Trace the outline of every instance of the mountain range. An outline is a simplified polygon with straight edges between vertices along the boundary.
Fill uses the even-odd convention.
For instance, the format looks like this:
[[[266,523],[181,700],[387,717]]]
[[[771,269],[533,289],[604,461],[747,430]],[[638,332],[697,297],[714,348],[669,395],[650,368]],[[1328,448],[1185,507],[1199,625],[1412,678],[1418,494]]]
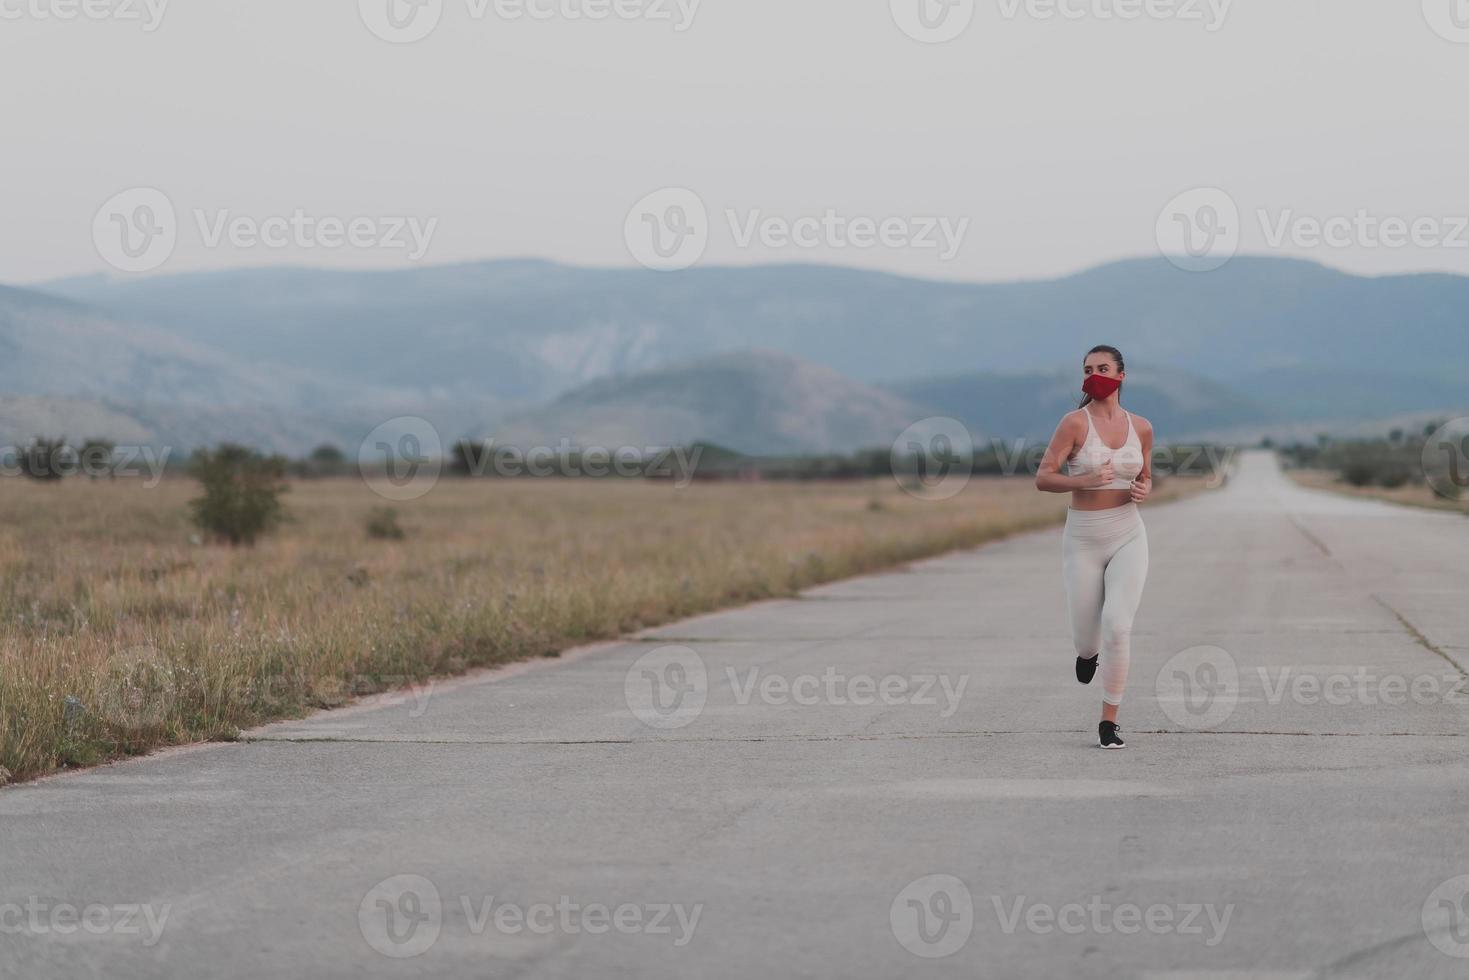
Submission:
[[[1059,279],[1010,283],[935,282],[860,270],[808,265],[694,269],[678,273],[572,267],[536,260],[501,261],[388,272],[264,269],[114,279],[98,276],[0,290],[0,438],[14,441],[45,433],[192,443],[230,437],[293,453],[325,440],[352,446],[381,420],[409,413],[430,418],[448,438],[492,435],[508,442],[582,440],[631,445],[704,439],[761,453],[842,450],[884,443],[916,417],[948,414],[991,436],[1043,438],[1076,399],[1082,354],[1098,341],[1120,346],[1129,358],[1126,403],[1178,437],[1346,430],[1405,415],[1463,411],[1469,404],[1462,378],[1469,363],[1469,278],[1441,274],[1363,278],[1300,260],[1244,257],[1208,275],[1183,272],[1161,259],[1118,262]]]

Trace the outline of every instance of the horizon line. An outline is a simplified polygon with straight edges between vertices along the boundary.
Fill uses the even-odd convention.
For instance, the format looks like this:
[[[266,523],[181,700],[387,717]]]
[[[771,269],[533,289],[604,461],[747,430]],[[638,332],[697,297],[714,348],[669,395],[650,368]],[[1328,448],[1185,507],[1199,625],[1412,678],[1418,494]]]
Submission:
[[[0,282],[0,287],[41,293],[58,284],[98,280],[112,284],[249,273],[304,273],[348,275],[392,275],[492,265],[538,264],[579,271],[614,273],[622,272],[674,277],[682,273],[749,271],[802,268],[859,273],[950,286],[998,286],[1060,282],[1116,266],[1145,263],[1167,263],[1177,267],[1167,255],[1144,254],[1120,257],[1089,264],[1064,273],[997,279],[949,278],[827,262],[760,262],[745,264],[703,264],[672,272],[660,272],[637,265],[604,265],[571,262],[533,255],[496,257],[394,267],[338,267],[303,264],[241,265],[130,275],[104,269],[18,282]],[[1316,259],[1297,256],[1249,253],[1233,256],[1219,271],[1238,261],[1251,262],[1263,261],[1309,265],[1355,279],[1386,279],[1434,276],[1469,278],[1469,274],[1433,269],[1398,272],[1370,273],[1354,272]],[[1192,276],[1210,273],[1179,269],[1183,274]]]

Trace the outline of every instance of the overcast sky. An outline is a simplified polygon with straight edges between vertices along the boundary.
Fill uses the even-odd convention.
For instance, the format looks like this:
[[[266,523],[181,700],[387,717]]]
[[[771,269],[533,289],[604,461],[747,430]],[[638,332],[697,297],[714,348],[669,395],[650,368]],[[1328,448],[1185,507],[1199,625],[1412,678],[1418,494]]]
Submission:
[[[380,268],[526,255],[592,265],[634,266],[640,199],[667,186],[692,190],[707,216],[699,262],[829,261],[932,277],[987,280],[1056,276],[1116,258],[1158,254],[1160,216],[1183,191],[1218,187],[1239,210],[1240,252],[1301,255],[1365,274],[1437,269],[1469,274],[1469,235],[1454,219],[1469,215],[1464,102],[1469,75],[1468,0],[1233,0],[1073,0],[1059,0],[1074,16],[1046,17],[1048,0],[917,0],[701,0],[618,0],[608,20],[571,19],[579,0],[534,0],[548,17],[511,19],[519,1],[431,0],[414,21],[408,0],[175,0],[158,13],[159,0],[85,0],[117,18],[57,20],[82,0],[0,0],[0,101],[4,126],[0,282],[23,283],[110,268],[95,239],[109,226],[102,205],[129,188],[157,188],[176,210],[177,236],[155,273],[273,263]],[[252,243],[249,226],[299,211],[313,220],[370,217],[355,248],[293,230],[282,249]],[[1372,247],[1382,219],[1415,222],[1417,244]],[[387,42],[389,1],[409,32],[436,27],[416,43]],[[1232,216],[1198,209],[1218,196],[1188,198],[1199,236]],[[1337,219],[1337,246],[1316,243],[1304,219]],[[888,223],[883,242],[859,249],[863,219]],[[245,224],[211,244],[221,216]],[[417,220],[418,246],[409,230],[393,235],[396,218]],[[1141,19],[1105,18],[1137,7]],[[808,245],[784,241],[787,225]]]

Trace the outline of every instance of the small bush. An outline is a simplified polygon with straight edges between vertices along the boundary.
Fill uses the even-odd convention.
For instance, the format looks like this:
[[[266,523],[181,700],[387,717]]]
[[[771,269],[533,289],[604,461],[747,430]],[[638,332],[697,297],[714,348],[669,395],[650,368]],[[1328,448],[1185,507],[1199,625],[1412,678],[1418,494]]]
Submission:
[[[1404,486],[1409,483],[1413,476],[1412,472],[1404,462],[1394,460],[1383,464],[1377,475],[1377,481],[1380,486],[1390,489],[1394,489]]]
[[[1355,487],[1378,486],[1392,488],[1404,486],[1413,479],[1419,455],[1416,448],[1393,446],[1383,442],[1358,442],[1331,449],[1329,455],[1337,459],[1339,472],[1345,481]]]
[[[259,536],[275,528],[285,516],[279,496],[288,489],[283,481],[284,461],[279,457],[266,457],[246,447],[225,443],[213,450],[197,450],[191,463],[191,474],[203,484],[203,496],[190,502],[194,523],[209,536],[234,546],[253,545]]]
[[[74,472],[76,465],[76,452],[69,446],[65,437],[55,440],[38,437],[24,449],[20,459],[20,469],[23,474],[34,479],[45,481],[54,481],[62,479],[68,472]]]
[[[94,480],[103,476],[110,478],[115,477],[116,458],[115,451],[115,444],[109,441],[94,438],[85,440],[78,454],[82,471]]]
[[[398,522],[397,511],[390,507],[379,507],[374,509],[369,513],[366,523],[366,530],[369,538],[381,540],[401,540],[406,536],[406,532]]]
[[[292,466],[292,474],[305,478],[340,476],[349,472],[349,461],[345,453],[339,448],[330,444],[322,444],[315,449],[303,460],[299,461]]]

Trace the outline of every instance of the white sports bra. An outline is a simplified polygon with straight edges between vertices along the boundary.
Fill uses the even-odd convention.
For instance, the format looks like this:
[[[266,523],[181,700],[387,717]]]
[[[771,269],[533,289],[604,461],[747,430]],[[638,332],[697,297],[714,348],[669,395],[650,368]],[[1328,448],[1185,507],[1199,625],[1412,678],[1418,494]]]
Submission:
[[[1104,444],[1095,428],[1091,413],[1083,409],[1087,417],[1088,433],[1082,445],[1066,463],[1066,473],[1070,476],[1080,476],[1097,472],[1108,459],[1113,464],[1115,479],[1103,487],[1085,488],[1095,490],[1126,490],[1143,469],[1143,456],[1141,442],[1136,432],[1130,413],[1126,413],[1128,420],[1128,436],[1123,446],[1114,450]]]

